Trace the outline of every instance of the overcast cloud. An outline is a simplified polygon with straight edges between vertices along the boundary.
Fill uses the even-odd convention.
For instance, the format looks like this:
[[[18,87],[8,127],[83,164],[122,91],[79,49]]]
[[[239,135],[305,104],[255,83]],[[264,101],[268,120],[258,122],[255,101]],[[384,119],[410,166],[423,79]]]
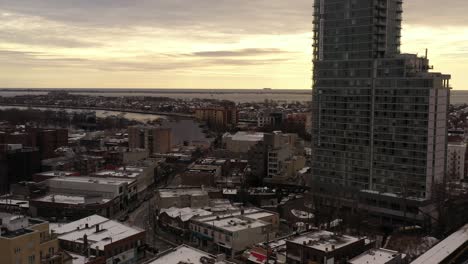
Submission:
[[[240,87],[310,88],[311,62],[311,40],[312,0],[91,0],[0,0],[0,62],[0,87],[23,87],[27,85],[35,87],[174,87],[223,87],[227,88]],[[437,70],[454,74],[454,83],[457,89],[465,89],[464,71],[468,70],[465,64],[468,58],[468,1],[464,0],[406,0],[404,6],[403,52],[422,52],[427,46]],[[57,73],[70,78],[56,77]]]

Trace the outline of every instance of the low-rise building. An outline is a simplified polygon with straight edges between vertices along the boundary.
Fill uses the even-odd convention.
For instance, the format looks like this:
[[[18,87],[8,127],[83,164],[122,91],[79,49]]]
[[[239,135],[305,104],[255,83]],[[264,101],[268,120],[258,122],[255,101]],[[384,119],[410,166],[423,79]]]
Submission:
[[[109,178],[72,176],[70,177],[54,177],[43,182],[48,188],[49,192],[41,196],[31,199],[30,205],[32,214],[36,216],[75,219],[94,213],[110,217],[127,208],[130,202],[137,199],[137,185],[135,179],[115,178]]]
[[[227,164],[228,164],[227,168],[220,177],[216,178],[216,186],[221,187],[225,187],[229,188],[238,187],[245,183],[251,171],[250,169],[248,160],[234,159],[230,159]]]
[[[160,159],[145,159],[139,161],[126,166],[120,167],[114,170],[105,170],[94,173],[93,176],[107,178],[118,178],[135,180],[137,187],[136,193],[141,193],[147,190],[148,187],[152,186],[155,182],[156,177],[157,173],[157,169],[161,161]]]
[[[405,254],[402,254],[396,251],[380,248],[378,249],[372,249],[350,260],[349,260],[347,264],[407,264],[408,260]]]
[[[98,156],[84,155],[72,155],[68,156],[63,156],[42,160],[41,163],[42,169],[45,171],[76,171],[83,175],[88,175],[102,168],[105,162],[103,157]]]
[[[29,205],[29,211],[32,216],[38,216],[49,219],[53,219],[60,220],[58,219],[76,220],[91,215],[96,214],[107,217],[111,217],[119,213],[121,210],[119,198],[113,199],[107,199],[100,196],[91,196],[72,194],[49,194],[36,198],[30,200]]]
[[[199,186],[215,186],[216,179],[220,177],[222,173],[222,167],[218,165],[210,165],[200,164],[194,163],[189,166],[186,171],[180,174],[181,184],[185,186],[190,186],[194,187]]]
[[[305,264],[309,263],[330,264],[335,264],[344,263],[349,259],[353,258],[367,250],[369,245],[366,243],[365,238],[361,238],[344,235],[339,234],[323,230],[317,230],[302,235],[289,240],[287,240],[287,264]]]
[[[108,199],[113,199],[120,196],[123,203],[125,199],[129,199],[134,195],[136,195],[136,182],[134,179],[116,178],[115,177],[111,178],[90,177],[82,176],[75,176],[71,177],[57,177],[49,179],[46,182],[51,193],[59,194],[63,193],[66,194],[89,195],[102,197]]]
[[[7,212],[17,214],[28,214],[29,212],[30,205],[28,200],[13,197],[7,196],[1,196],[0,199],[0,211],[5,212]]]
[[[77,172],[69,171],[47,171],[43,172],[40,172],[33,175],[32,179],[33,181],[38,183],[55,177],[62,177],[77,176],[81,175]]]
[[[283,237],[281,238],[277,238],[269,241],[265,243],[261,243],[253,246],[249,249],[245,251],[242,257],[247,263],[252,264],[267,264],[271,263],[282,264],[287,264],[286,259],[286,242],[287,238]]]
[[[70,223],[55,227],[52,232],[57,235],[61,248],[82,257],[84,264],[103,264],[116,263],[125,264],[136,263],[144,257],[145,237],[145,231],[135,227],[130,227],[118,222],[97,215],[93,215]]]
[[[158,209],[169,208],[173,207],[182,208],[186,207],[195,208],[201,208],[209,206],[210,198],[208,193],[206,190],[199,188],[179,188],[175,189],[159,189],[156,191],[155,200],[156,198],[155,204]]]
[[[261,128],[264,127],[279,127],[283,122],[286,116],[286,114],[280,110],[267,109],[263,109],[265,110],[259,112],[257,115],[257,126]]]
[[[236,153],[248,153],[249,150],[264,139],[264,133],[256,132],[247,132],[241,131],[234,134],[227,133],[223,135],[222,140],[223,145],[225,149],[231,152]]]
[[[193,218],[190,224],[190,229],[192,232],[192,241],[202,248],[213,248],[231,257],[233,257],[241,253],[249,247],[258,243],[264,242],[276,236],[277,230],[279,223],[279,216],[275,213],[253,208],[248,209],[241,209],[240,211],[201,217]]]
[[[6,264],[28,263],[33,264],[61,264],[66,262],[66,254],[60,253],[58,240],[54,235],[50,233],[48,222],[19,215],[13,215],[5,213],[0,213],[0,223],[1,227],[0,240],[0,262]]]
[[[186,207],[182,208],[172,207],[167,209],[161,209],[158,220],[160,225],[170,231],[179,235],[185,236],[189,234],[190,229],[189,228],[189,222],[192,218],[200,216],[206,216],[214,214],[209,211],[203,209]]]
[[[224,255],[215,256],[200,250],[191,247],[186,245],[181,245],[177,247],[164,252],[154,259],[145,263],[146,264],[170,264],[187,263],[194,264],[205,264],[209,263],[214,264],[230,264],[231,262],[226,261]]]
[[[129,164],[143,160],[148,158],[149,156],[149,151],[146,149],[130,149],[118,148],[120,149],[115,149],[102,154],[105,158],[105,161],[107,165],[116,166],[120,166],[125,164]]]
[[[187,170],[179,175],[181,179],[181,184],[185,186],[207,186],[230,187],[240,186],[244,182],[246,175],[249,171],[248,166],[248,161],[246,160],[222,158],[216,158],[211,157],[207,158],[204,158],[197,160],[188,167]]]

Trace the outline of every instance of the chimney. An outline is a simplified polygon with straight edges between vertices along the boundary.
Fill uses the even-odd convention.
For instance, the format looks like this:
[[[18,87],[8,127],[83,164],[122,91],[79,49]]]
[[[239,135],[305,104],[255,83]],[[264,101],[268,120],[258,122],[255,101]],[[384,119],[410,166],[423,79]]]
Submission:
[[[87,236],[88,235],[84,234],[83,239],[83,243],[85,255],[87,257],[89,257],[88,252],[89,254],[88,247],[88,241]]]

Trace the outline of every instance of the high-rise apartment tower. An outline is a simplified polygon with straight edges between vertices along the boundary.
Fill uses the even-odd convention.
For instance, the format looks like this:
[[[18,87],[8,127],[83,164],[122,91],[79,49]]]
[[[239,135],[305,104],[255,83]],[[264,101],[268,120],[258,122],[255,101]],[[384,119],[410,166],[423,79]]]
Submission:
[[[358,198],[366,203],[364,207],[371,211],[377,211],[387,219],[410,218],[421,220],[425,217],[420,208],[427,207],[434,194],[435,187],[444,180],[446,167],[447,129],[446,121],[450,90],[449,83],[450,76],[439,73],[428,72],[432,69],[426,56],[422,57],[412,54],[400,54],[400,45],[403,0],[314,0],[314,11],[313,130],[313,155],[312,160],[313,184],[324,193],[340,190],[346,198]],[[407,202],[401,203],[402,197]]]

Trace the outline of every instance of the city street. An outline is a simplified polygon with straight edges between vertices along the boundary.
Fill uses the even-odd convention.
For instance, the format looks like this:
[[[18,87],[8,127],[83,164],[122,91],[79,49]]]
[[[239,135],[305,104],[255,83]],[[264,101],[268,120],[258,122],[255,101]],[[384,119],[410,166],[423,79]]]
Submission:
[[[159,252],[167,250],[181,243],[177,243],[178,239],[174,235],[167,233],[162,230],[154,230],[154,226],[158,227],[156,221],[158,220],[152,218],[156,208],[155,204],[156,200],[154,196],[147,200],[142,202],[140,206],[135,209],[134,211],[129,213],[126,222],[130,225],[136,226],[143,229],[147,231],[146,236],[147,244],[151,247],[155,249]],[[159,183],[153,191],[155,191],[157,188],[164,187],[171,184],[174,180],[174,175],[168,175],[165,179],[161,179]]]
[[[127,222],[131,225],[133,225],[146,230],[147,232],[146,234],[147,244],[156,249],[160,252],[171,248],[173,246],[154,235],[154,229],[151,223],[150,212],[154,212],[154,204],[155,200],[154,197],[146,201],[144,201],[141,206],[137,208],[134,212],[130,213]]]

